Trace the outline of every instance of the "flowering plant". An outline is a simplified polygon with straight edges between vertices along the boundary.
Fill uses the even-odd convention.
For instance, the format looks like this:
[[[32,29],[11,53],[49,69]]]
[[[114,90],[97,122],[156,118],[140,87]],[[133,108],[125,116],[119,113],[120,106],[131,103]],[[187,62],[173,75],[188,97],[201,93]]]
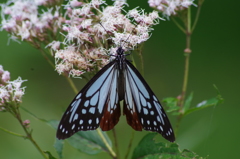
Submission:
[[[190,109],[190,102],[192,98],[192,93],[185,99],[188,75],[190,50],[190,38],[198,19],[198,15],[192,26],[189,17],[190,12],[189,8],[193,5],[196,6],[192,0],[149,0],[148,3],[155,10],[149,13],[137,7],[127,11],[127,2],[123,0],[118,0],[114,1],[113,5],[107,5],[106,1],[100,0],[85,1],[71,0],[66,2],[61,0],[10,0],[5,4],[1,4],[2,14],[1,30],[6,30],[9,34],[11,39],[17,41],[25,41],[40,51],[47,61],[58,73],[66,78],[75,93],[77,93],[77,89],[70,77],[75,77],[87,79],[87,76],[93,75],[110,61],[112,56],[116,54],[116,50],[120,45],[125,50],[135,50],[142,60],[142,52],[139,48],[149,39],[153,30],[153,26],[159,24],[159,21],[164,19],[160,17],[158,12],[162,13],[164,17],[171,18],[186,35],[187,41],[186,49],[184,51],[186,59],[183,88],[181,94],[177,97],[171,98],[167,98],[163,101],[169,106],[169,112],[173,112],[178,118],[176,132],[182,117],[194,111],[218,104],[221,100],[220,96],[211,100],[207,100],[196,107]],[[0,129],[11,134],[29,139],[42,155],[45,158],[53,158],[52,153],[42,150],[32,136],[32,130],[29,120],[22,121],[20,109],[25,88],[20,86],[24,81],[20,77],[14,81],[10,81],[10,73],[0,65],[0,108],[1,112],[10,112],[19,122],[27,135],[18,134],[3,128]],[[106,133],[97,130],[93,132],[80,132],[68,140],[71,145],[82,152],[89,154],[96,154],[102,151],[107,152],[113,158],[119,158],[119,154],[116,134],[113,129],[116,153],[113,149],[111,141]],[[177,144],[174,143],[168,146],[163,143],[156,143],[152,140],[156,134],[147,134],[133,151],[132,158],[155,157],[165,157],[170,155],[179,156],[192,156],[199,158],[196,154],[187,150],[180,151]],[[56,140],[55,147],[60,158],[62,158],[63,142]],[[52,121],[41,120],[56,128],[58,121]],[[175,19],[177,15],[185,23],[182,28]],[[129,149],[133,143],[131,138],[129,145]],[[126,159],[129,155],[129,150],[126,152]],[[203,1],[199,0],[200,7]],[[32,115],[29,111],[23,108],[24,110]],[[165,149],[160,151],[159,149],[164,147]],[[144,153],[142,149],[148,150]]]

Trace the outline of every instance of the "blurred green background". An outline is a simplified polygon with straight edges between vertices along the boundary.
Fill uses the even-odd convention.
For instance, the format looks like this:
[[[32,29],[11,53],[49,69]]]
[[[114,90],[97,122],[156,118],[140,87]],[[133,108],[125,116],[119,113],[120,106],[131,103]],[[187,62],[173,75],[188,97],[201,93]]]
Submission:
[[[206,0],[203,5],[198,25],[193,33],[191,46],[192,52],[190,60],[190,71],[187,96],[194,91],[193,105],[218,95],[212,85],[214,84],[218,87],[222,95],[225,100],[223,104],[190,114],[182,120],[176,142],[180,145],[181,149],[189,149],[204,157],[208,155],[210,159],[239,158],[240,130],[240,107],[239,103],[240,79],[240,64],[239,60],[240,56],[240,27],[238,10],[240,5],[240,1],[228,0],[230,1],[214,1]],[[73,92],[64,78],[56,73],[44,59],[41,55],[39,51],[34,49],[26,43],[19,44],[12,41],[8,44],[9,40],[6,31],[0,32],[0,65],[3,65],[4,69],[10,71],[12,81],[19,76],[28,81],[23,84],[27,87],[22,106],[26,108],[37,116],[48,120],[55,119],[59,120],[62,114],[74,96]],[[170,21],[161,21],[160,25],[155,26],[152,36],[145,44],[143,52],[144,60],[144,77],[160,100],[166,97],[175,97],[179,95],[181,91],[182,85],[184,62],[183,50],[185,49],[185,35]],[[38,159],[42,158],[40,154],[29,141],[8,134],[0,130],[0,158],[9,158],[13,159],[26,158],[33,158]],[[49,151],[58,157],[53,147],[56,131],[49,126],[33,118],[26,113],[22,111],[23,119],[30,119],[33,130],[33,136],[42,148]],[[125,117],[122,117],[120,122],[116,127],[122,158],[125,154],[127,145],[131,136],[132,130],[126,123]],[[0,113],[0,126],[15,132],[23,134],[23,131],[15,119],[8,113]],[[86,155],[77,151],[66,143],[64,152],[65,158],[110,158],[104,152],[97,156]],[[130,8],[139,6],[147,11],[151,10],[148,6],[145,0],[140,2],[130,2]],[[134,147],[147,132],[135,132]],[[86,82],[75,78],[79,91]],[[175,117],[170,115],[170,119],[174,128],[176,121]],[[159,140],[167,142],[160,135]],[[7,1],[0,0],[1,4]],[[111,132],[107,133],[112,136]]]

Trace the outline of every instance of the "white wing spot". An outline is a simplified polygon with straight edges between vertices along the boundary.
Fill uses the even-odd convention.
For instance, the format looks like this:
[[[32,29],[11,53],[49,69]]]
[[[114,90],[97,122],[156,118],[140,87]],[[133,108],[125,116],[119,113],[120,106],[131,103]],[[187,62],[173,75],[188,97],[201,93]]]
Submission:
[[[92,119],[89,119],[88,122],[90,125],[92,123]]]
[[[74,121],[78,119],[78,114],[75,114],[73,120]]]
[[[148,120],[147,119],[147,124],[150,125],[150,121]]]
[[[144,121],[142,117],[141,119],[141,123],[144,124]]]
[[[62,129],[62,123],[59,128],[60,129]]]
[[[171,128],[170,129],[171,134],[173,132]]]
[[[75,124],[74,123],[71,129],[73,130],[75,128]]]
[[[147,101],[148,108],[151,109],[152,107],[150,103],[148,102]]]
[[[71,106],[74,106],[76,102],[76,100],[74,100],[71,104]]]
[[[82,114],[86,114],[86,109],[82,109]]]
[[[162,132],[163,130],[162,126],[161,125],[160,128]]]
[[[83,124],[83,120],[80,120],[79,123],[80,125]]]
[[[155,120],[153,123],[156,127],[157,124]]]
[[[150,111],[150,114],[153,115],[154,115],[154,111]]]
[[[64,127],[62,130],[63,134],[65,130],[65,129]]]
[[[68,131],[66,131],[65,134],[68,134]]]
[[[157,101],[158,101],[158,100],[154,94],[153,96],[154,100]]]
[[[79,99],[81,97],[82,93],[79,93],[76,97],[76,99]]]
[[[89,113],[95,114],[93,113],[95,113],[95,109],[96,108],[92,107],[89,109]]]
[[[99,122],[99,118],[96,118],[96,124],[100,123]]]
[[[145,108],[143,108],[143,113],[146,115],[148,115],[148,110]]]
[[[86,100],[84,104],[85,107],[88,107],[89,105],[89,100]]]

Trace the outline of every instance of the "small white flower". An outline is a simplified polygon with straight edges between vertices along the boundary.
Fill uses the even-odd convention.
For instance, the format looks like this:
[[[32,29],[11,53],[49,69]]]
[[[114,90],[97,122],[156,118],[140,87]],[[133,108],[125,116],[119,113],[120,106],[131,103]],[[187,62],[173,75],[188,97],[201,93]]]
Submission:
[[[192,2],[195,0],[148,0],[149,6],[157,9],[163,13],[163,14],[168,16],[175,15],[176,13],[176,11],[185,9],[186,8],[187,8],[192,5],[196,5]]]
[[[4,71],[2,75],[2,78],[1,79],[3,83],[7,83],[10,79],[10,72],[8,71]]]
[[[16,102],[18,103],[22,101],[22,96],[24,95],[25,87],[21,87],[22,83],[27,80],[22,80],[21,77],[19,77],[15,80],[14,81],[10,81],[10,73],[8,71],[4,71],[2,66],[0,64],[0,72],[3,72],[1,73],[0,74],[1,79],[0,82],[0,100],[1,110],[4,110],[2,109],[5,103],[10,102]]]

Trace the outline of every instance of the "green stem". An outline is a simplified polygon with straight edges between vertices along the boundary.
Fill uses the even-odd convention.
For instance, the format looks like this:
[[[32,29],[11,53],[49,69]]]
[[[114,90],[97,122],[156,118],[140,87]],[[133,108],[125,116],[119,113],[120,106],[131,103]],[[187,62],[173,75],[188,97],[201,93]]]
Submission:
[[[116,158],[116,154],[115,153],[112,149],[108,143],[106,139],[103,135],[101,130],[100,130],[98,127],[97,132],[103,141],[109,151],[110,155],[114,158]]]
[[[175,20],[176,19],[171,17],[172,20],[181,31],[185,33],[185,29]]]
[[[76,93],[77,95],[78,91],[75,84],[73,83],[72,79],[65,75],[64,76],[73,90],[75,94]]]
[[[19,122],[26,134],[25,138],[29,139],[35,147],[42,155],[45,159],[48,159],[48,157],[36,142],[33,138],[31,134],[31,131],[27,130],[26,126],[24,124],[23,126],[23,121],[22,121],[19,109],[17,107],[15,114],[15,116]]]
[[[184,50],[185,60],[185,66],[184,73],[183,84],[181,98],[180,107],[183,107],[184,102],[187,88],[188,81],[189,67],[189,62],[191,50],[190,49],[191,33],[191,7],[188,8],[187,19],[187,23],[186,27],[187,25],[186,32],[186,49]]]
[[[192,31],[190,32],[193,32],[197,24],[199,18],[202,5],[203,1],[199,1],[198,6],[197,12],[195,18],[192,28]]]
[[[5,132],[18,137],[22,137],[26,138],[26,136],[24,135],[13,132],[1,127],[0,126],[0,130],[3,130]]]
[[[54,68],[55,68],[55,66],[51,60],[49,58],[45,52],[41,47],[37,48],[39,49],[41,53],[44,58],[45,59],[46,59],[49,64]]]
[[[118,145],[117,137],[116,133],[115,128],[112,129],[114,140],[116,151],[117,158],[120,158],[119,148]]]
[[[134,137],[135,133],[135,130],[132,130],[132,133],[129,143],[127,150],[127,152],[124,158],[127,159],[130,153],[130,151]]]
[[[179,102],[180,110],[179,110],[181,114],[178,117],[176,126],[176,130],[175,131],[177,137],[177,135],[178,129],[182,118],[184,113],[183,110],[184,102],[186,94],[188,81],[189,68],[189,64],[191,49],[190,50],[191,34],[191,7],[189,7],[188,10],[187,15],[187,19],[186,29],[185,34],[186,32],[186,47],[184,51],[185,59],[185,64],[183,80],[183,84],[182,88],[181,97]]]

